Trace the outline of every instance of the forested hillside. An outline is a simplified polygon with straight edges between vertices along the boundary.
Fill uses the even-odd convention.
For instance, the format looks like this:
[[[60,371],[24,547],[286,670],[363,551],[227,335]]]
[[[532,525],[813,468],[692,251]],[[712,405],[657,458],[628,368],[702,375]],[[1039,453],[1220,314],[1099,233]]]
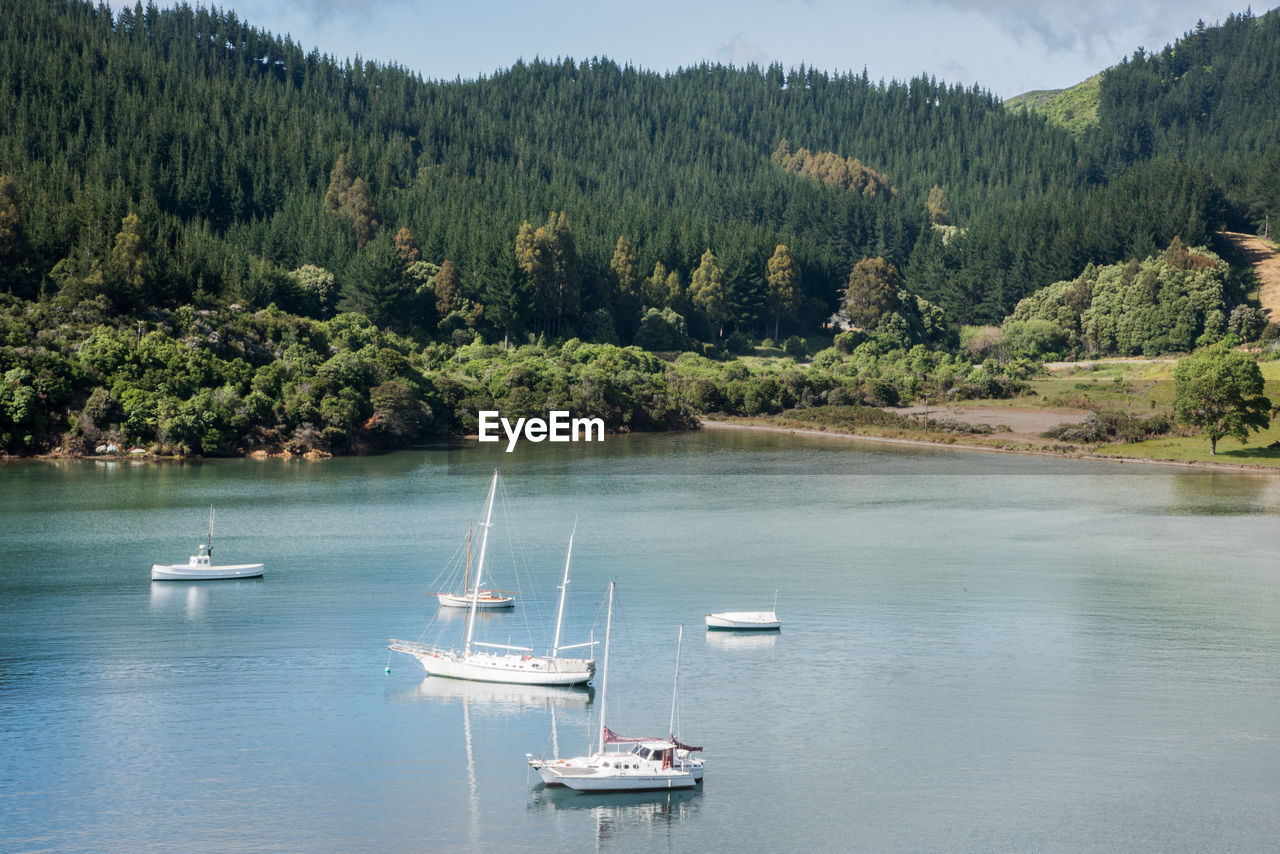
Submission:
[[[813,333],[842,304],[860,262],[877,258],[893,311],[887,340],[940,347],[960,323],[998,322],[1039,287],[1078,276],[1083,268],[1154,256],[1174,241],[1206,246],[1224,222],[1245,228],[1279,203],[1280,14],[1232,16],[1222,27],[1198,29],[1162,54],[1141,54],[1102,75],[1098,126],[1078,136],[1023,110],[1007,110],[990,92],[919,78],[904,82],[809,68],[697,66],[662,75],[600,59],[520,63],[488,79],[429,82],[400,67],[327,56],[256,28],[234,12],[200,7],[112,9],[78,0],[8,0],[0,30],[0,288],[12,309],[66,324],[166,325],[179,340],[191,332],[171,324],[184,310],[275,309],[321,322],[350,311],[415,345],[567,339],[724,353],[731,341]],[[15,342],[0,360],[2,370],[31,367]],[[79,388],[61,404],[73,406],[92,389]]]
[[[1009,109],[1023,109],[1043,114],[1049,120],[1080,136],[1098,123],[1098,107],[1101,72],[1067,89],[1028,92],[1006,100],[1004,105]]]
[[[902,266],[920,231],[926,192],[941,184],[959,222],[996,192],[1022,199],[1078,185],[1072,141],[1035,120],[1005,116],[989,93],[944,87],[927,80],[881,84],[856,75],[702,66],[670,75],[651,74],[607,61],[519,64],[490,80],[429,84],[401,69],[323,57],[254,29],[231,12],[184,9],[119,14],[84,4],[17,0],[0,23],[7,76],[0,103],[7,116],[0,168],[16,180],[16,202],[27,244],[13,289],[25,296],[94,278],[93,259],[107,262],[123,217],[136,212],[148,268],[135,292],[108,294],[121,309],[186,302],[199,293],[252,304],[272,302],[302,310],[278,275],[309,263],[332,272],[356,302],[379,288],[370,282],[400,227],[409,229],[427,262],[453,261],[466,297],[511,308],[513,327],[538,331],[532,288],[512,261],[517,227],[562,211],[569,218],[578,262],[571,285],[582,293],[572,323],[601,308],[614,309],[608,263],[620,235],[634,245],[641,275],[660,263],[687,283],[705,250],[713,249],[723,269],[733,328],[750,327],[767,314],[763,266],[778,244],[787,244],[804,278],[798,309],[811,326],[829,312],[845,275],[860,257],[882,254]],[[803,147],[859,157],[902,190],[897,199],[869,199],[816,187],[772,165],[769,157],[784,137]],[[363,184],[374,228],[362,234],[322,205],[338,157]],[[630,318],[614,317],[616,326],[635,328]]]
[[[1023,295],[1090,262],[1151,253],[1174,237],[1201,244],[1225,214],[1210,182],[1194,200],[1160,199],[1142,224],[1106,222],[1106,236],[1091,234],[1088,220],[1106,220],[1129,209],[1081,165],[1099,162],[1067,134],[1035,117],[1007,114],[989,93],[918,80],[886,83],[810,69],[698,67],[663,76],[602,61],[520,64],[488,80],[442,84],[423,81],[402,69],[323,56],[259,30],[229,11],[149,6],[139,14],[80,3],[14,0],[0,24],[0,60],[9,71],[0,92],[6,122],[0,141],[0,171],[10,176],[25,247],[6,246],[11,290],[29,297],[94,278],[93,260],[106,264],[125,215],[139,215],[139,249],[149,261],[135,293],[108,294],[123,309],[209,297],[305,309],[280,274],[311,264],[332,272],[348,293],[373,289],[370,266],[385,265],[395,232],[407,227],[428,263],[453,261],[465,296],[485,304],[505,303],[515,316],[487,323],[537,331],[536,312],[511,248],[521,222],[540,225],[554,212],[566,213],[577,253],[578,324],[595,309],[608,309],[623,333],[637,325],[617,304],[609,263],[620,235],[633,245],[641,277],[660,263],[687,283],[705,250],[712,249],[724,270],[731,327],[759,332],[770,318],[764,266],[778,244],[787,245],[802,274],[799,320],[812,324],[830,311],[852,265],[865,256],[883,255],[959,320],[1001,317]],[[855,158],[890,181],[900,194],[887,198],[834,192],[779,169],[769,159],[784,138],[794,147]],[[932,234],[924,225],[927,194],[935,184],[945,193],[953,223],[966,229],[944,286],[911,268],[911,253]],[[323,206],[339,155],[363,185],[376,228],[362,234]],[[1147,196],[1170,181],[1196,185],[1201,173],[1172,161],[1132,179]],[[1105,94],[1103,150],[1116,150],[1125,122],[1114,106],[1124,98]],[[1230,24],[1276,46],[1274,15]],[[1209,122],[1215,154],[1231,138]],[[1256,150],[1263,135],[1238,143]],[[1175,154],[1155,145],[1145,155]]]
[[[1233,194],[1255,175],[1257,166],[1280,142],[1280,13],[1273,11],[1258,18],[1249,13],[1230,17],[1219,26],[1209,27],[1202,23],[1175,44],[1149,54],[1141,50],[1104,74],[1099,93],[1099,124],[1091,142],[1091,169],[1108,174],[1118,174],[1137,162],[1159,157],[1206,165]]]

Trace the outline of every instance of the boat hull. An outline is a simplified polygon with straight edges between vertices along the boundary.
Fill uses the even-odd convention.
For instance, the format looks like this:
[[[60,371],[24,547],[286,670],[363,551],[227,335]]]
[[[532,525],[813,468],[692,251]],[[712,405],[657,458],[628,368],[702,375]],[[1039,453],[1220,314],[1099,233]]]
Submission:
[[[675,765],[678,769],[686,771],[692,774],[695,782],[702,782],[704,771],[704,762],[700,759],[687,759],[677,759]]]
[[[514,607],[514,597],[498,595],[481,591],[475,602],[476,610],[492,610],[510,608]],[[468,608],[473,604],[471,598],[464,594],[453,594],[441,593],[437,595],[439,605],[445,607]]]
[[[765,631],[780,630],[782,623],[773,612],[725,612],[706,615],[706,626],[710,630],[753,631]]]
[[[656,770],[637,770],[613,767],[603,767],[597,764],[580,764],[570,760],[560,760],[553,762],[533,764],[544,784],[551,786],[563,786],[577,791],[602,793],[609,792],[628,792],[685,789],[692,788],[699,782],[690,771],[674,769]]]
[[[151,565],[151,581],[169,580],[174,581],[185,581],[256,578],[264,576],[264,564],[225,565],[221,566],[207,565],[176,564],[172,565]]]
[[[579,685],[589,682],[595,671],[595,661],[590,659],[553,658],[515,654],[496,654],[485,652],[473,652],[467,655],[451,650],[406,641],[392,640],[389,649],[412,655],[422,664],[428,675],[454,679],[524,685],[564,686]]]

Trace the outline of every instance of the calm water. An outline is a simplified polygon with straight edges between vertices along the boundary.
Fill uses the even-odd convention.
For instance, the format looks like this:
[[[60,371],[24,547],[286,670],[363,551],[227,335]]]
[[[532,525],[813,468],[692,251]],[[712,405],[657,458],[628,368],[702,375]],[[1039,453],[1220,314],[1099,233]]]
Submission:
[[[1280,479],[927,450],[901,451],[829,439],[712,433],[615,439],[600,447],[540,447],[510,455],[480,447],[323,462],[223,461],[189,464],[18,463],[0,466],[0,851],[1126,851],[1267,851],[1280,845]],[[569,639],[603,631],[599,610],[609,578],[619,582],[608,722],[624,733],[666,733],[678,623],[687,625],[680,679],[682,737],[706,746],[707,781],[699,792],[668,796],[553,795],[527,779],[525,753],[584,751],[596,697],[425,679],[417,661],[385,650],[388,637],[420,638],[434,605],[424,594],[480,509],[493,465],[504,468],[506,514],[532,581],[515,612],[490,616],[479,628],[491,641],[549,640],[552,599],[568,535],[577,518]],[[261,581],[150,584],[149,563],[183,561],[203,534],[209,505],[218,506],[218,560],[268,564]],[[784,631],[769,638],[706,634],[706,611],[768,609],[777,587]],[[434,624],[444,639],[461,638],[461,619]]]

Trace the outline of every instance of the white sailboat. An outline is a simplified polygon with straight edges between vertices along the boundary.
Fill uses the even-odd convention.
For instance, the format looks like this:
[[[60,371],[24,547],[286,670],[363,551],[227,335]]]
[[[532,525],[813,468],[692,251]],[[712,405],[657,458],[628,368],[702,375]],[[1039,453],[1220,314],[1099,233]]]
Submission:
[[[600,692],[600,716],[597,749],[592,755],[570,758],[536,758],[527,753],[528,764],[547,786],[564,786],[577,791],[597,793],[669,790],[693,788],[701,779],[702,764],[700,760],[690,760],[691,753],[702,748],[691,748],[672,740],[621,737],[606,727],[608,661],[610,648],[614,582],[609,586],[609,606]],[[606,750],[606,744],[620,745],[618,749]],[[673,710],[672,729],[675,725]]]
[[[214,510],[211,506],[210,513],[207,543],[198,545],[198,554],[190,556],[187,563],[165,565],[153,564],[151,568],[151,580],[197,580],[240,579],[261,577],[264,573],[264,564],[213,565],[211,560],[212,550],[212,537],[214,522]]]
[[[775,591],[774,609],[768,612],[760,611],[722,612],[705,615],[708,630],[750,631],[749,630],[761,631],[780,630],[782,623],[777,617],[776,608],[778,591]]]
[[[474,599],[477,609],[492,610],[514,607],[514,596],[506,595],[505,591],[495,591],[470,587],[470,573],[471,529],[469,525],[467,537],[467,552],[462,593],[440,593],[436,594],[439,605],[447,607],[469,608]]]
[[[535,656],[532,648],[479,642],[474,640],[478,593],[482,589],[484,564],[498,476],[495,470],[486,505],[481,544],[477,563],[476,584],[472,589],[463,649],[392,639],[388,648],[414,656],[421,662],[429,675],[459,679],[529,685],[575,685],[587,683],[595,673],[595,659],[560,657],[561,651],[593,646],[593,642],[560,646],[560,638],[572,546],[572,534],[565,566],[553,645],[550,656]]]

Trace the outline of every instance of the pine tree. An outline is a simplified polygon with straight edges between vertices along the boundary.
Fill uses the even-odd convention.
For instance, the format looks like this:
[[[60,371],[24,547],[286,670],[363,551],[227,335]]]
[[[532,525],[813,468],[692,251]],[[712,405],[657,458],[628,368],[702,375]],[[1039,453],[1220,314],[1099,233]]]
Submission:
[[[8,173],[0,175],[0,259],[8,259],[17,255],[22,243],[21,223],[17,197],[18,193],[17,181]]]
[[[367,184],[362,178],[354,176],[341,153],[332,171],[324,200],[326,208],[341,215],[349,221],[354,231],[358,247],[365,247],[376,235],[382,223],[372,201],[371,193]]]
[[[406,316],[404,301],[407,295],[403,279],[403,269],[398,255],[388,239],[384,236],[366,250],[355,256],[344,273],[341,290],[342,296],[339,306],[342,310],[359,312],[378,325],[391,326],[400,330],[407,329],[412,319]]]
[[[113,303],[120,309],[131,308],[141,300],[144,288],[151,275],[151,266],[140,220],[136,214],[130,213],[122,219],[120,232],[115,236],[106,275],[106,281]]]
[[[573,322],[578,316],[581,305],[581,269],[575,241],[566,212],[553,212],[549,217],[546,225],[535,229],[525,220],[516,235],[515,256],[518,266],[525,274],[530,284],[535,302],[543,316],[543,330],[552,335],[559,335],[564,324]]]
[[[930,223],[936,225],[951,225],[951,219],[949,205],[945,193],[938,184],[934,184],[930,190],[926,206],[926,212]]]
[[[394,246],[405,268],[421,260],[422,253],[411,231],[406,227],[401,227],[394,237]]]
[[[461,287],[461,281],[456,269],[452,262],[447,259],[442,262],[440,269],[435,276],[433,284],[436,301],[435,305],[438,314],[442,319],[454,310]]]
[[[0,173],[0,288],[21,297],[30,298],[35,296],[35,277],[31,262],[31,249],[24,230],[18,203],[19,187],[13,175]]]
[[[639,277],[635,252],[630,242],[623,236],[619,236],[610,265],[613,283],[612,303],[615,328],[622,341],[630,341],[639,324],[642,305],[642,298],[639,291]]]
[[[657,261],[654,266],[652,274],[642,282],[643,301],[645,306],[659,308],[669,305],[668,298],[667,279],[668,271],[661,261]]]
[[[551,238],[551,250],[558,314],[556,331],[558,335],[560,323],[575,321],[581,310],[581,267],[575,239],[566,213],[562,211],[550,218],[547,228]]]
[[[325,207],[332,211],[341,211],[347,206],[347,196],[353,184],[354,176],[347,164],[344,154],[340,154],[330,174],[328,187],[324,199]]]
[[[358,246],[363,247],[377,234],[381,224],[379,216],[373,205],[369,188],[362,178],[355,178],[347,195],[343,210],[351,221],[356,237]]]
[[[881,316],[896,309],[901,282],[897,269],[880,257],[862,259],[851,271],[844,297],[844,308],[851,321],[863,330],[873,328]]]
[[[628,297],[635,294],[638,279],[637,266],[637,261],[634,249],[625,236],[619,236],[610,265],[610,269],[614,278],[614,294],[618,297]]]
[[[692,305],[690,299],[689,288],[682,283],[678,272],[673,270],[667,274],[665,282],[665,304],[680,315],[688,315]]]
[[[792,318],[799,306],[799,294],[800,272],[786,245],[779,244],[767,264],[766,280],[768,287],[768,301],[775,318],[774,339],[778,340],[780,320],[783,316]]]
[[[717,331],[717,338],[723,338],[724,324],[728,317],[728,300],[724,280],[724,273],[714,253],[708,248],[703,254],[699,265],[692,275],[689,290],[690,298],[695,306],[702,310],[712,325]]]

